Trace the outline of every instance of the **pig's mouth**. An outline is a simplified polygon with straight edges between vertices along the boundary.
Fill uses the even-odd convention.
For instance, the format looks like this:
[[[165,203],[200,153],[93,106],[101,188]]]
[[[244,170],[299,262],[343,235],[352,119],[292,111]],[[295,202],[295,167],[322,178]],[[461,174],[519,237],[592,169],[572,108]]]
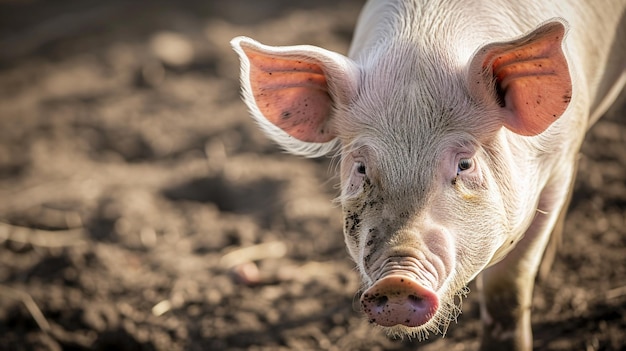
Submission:
[[[460,310],[454,302],[454,293],[437,293],[441,290],[447,291],[450,289],[442,289],[442,275],[446,275],[439,265],[409,257],[388,257],[375,272],[373,284],[363,292],[360,300],[363,311],[368,317],[370,322],[387,328],[391,334],[415,336],[419,339],[427,337],[429,331],[436,333],[444,333],[450,320],[456,318]]]

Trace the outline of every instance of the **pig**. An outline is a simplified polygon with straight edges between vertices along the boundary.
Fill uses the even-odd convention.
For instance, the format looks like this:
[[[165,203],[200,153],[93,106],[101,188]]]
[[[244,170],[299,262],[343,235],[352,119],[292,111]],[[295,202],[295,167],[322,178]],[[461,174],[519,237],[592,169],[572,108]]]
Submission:
[[[481,350],[532,350],[530,312],[534,282],[545,252],[559,240],[577,166],[576,158],[586,131],[609,107],[626,83],[626,29],[624,0],[586,1],[445,0],[371,0],[362,8],[348,56],[310,45],[271,47],[242,36],[230,41],[241,62],[242,98],[261,129],[282,148],[296,155],[315,157],[331,154],[338,158],[345,242],[363,280],[361,308],[371,323],[381,326],[391,334],[424,339],[431,333],[445,333],[450,322],[456,320],[469,282],[475,279],[481,302]]]

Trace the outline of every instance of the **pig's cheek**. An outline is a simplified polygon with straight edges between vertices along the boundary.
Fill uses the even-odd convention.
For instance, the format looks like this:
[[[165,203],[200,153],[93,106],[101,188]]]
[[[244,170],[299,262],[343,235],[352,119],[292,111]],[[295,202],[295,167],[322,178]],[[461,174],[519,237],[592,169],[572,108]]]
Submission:
[[[356,261],[358,261],[360,242],[361,217],[359,213],[350,208],[344,208],[344,232],[345,240],[352,258]]]
[[[366,268],[365,263],[373,248],[375,248],[376,236],[372,234],[374,230],[370,228],[363,220],[374,217],[371,212],[366,209],[369,203],[367,202],[359,203],[354,206],[344,209],[344,232],[345,240],[347,244],[349,253],[357,265],[361,273],[365,272]]]
[[[358,245],[358,241],[356,240],[354,235],[348,232],[344,229],[344,235],[345,243],[347,247],[349,253],[354,262],[358,262],[359,250]]]

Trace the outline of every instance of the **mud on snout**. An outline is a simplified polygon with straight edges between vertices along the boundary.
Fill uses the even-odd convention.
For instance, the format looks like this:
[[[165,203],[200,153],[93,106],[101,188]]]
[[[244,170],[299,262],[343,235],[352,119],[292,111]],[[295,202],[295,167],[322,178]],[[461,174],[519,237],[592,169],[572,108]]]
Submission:
[[[466,287],[451,293],[444,286],[437,290],[437,273],[428,272],[432,269],[424,269],[424,264],[411,257],[393,257],[386,260],[385,264],[377,271],[379,276],[372,285],[365,289],[360,298],[360,304],[370,323],[383,327],[388,334],[394,337],[403,337],[416,338],[420,340],[428,337],[429,333],[440,334],[445,334],[450,321],[456,319],[461,310],[461,300],[469,293]],[[445,293],[438,293],[439,289]]]

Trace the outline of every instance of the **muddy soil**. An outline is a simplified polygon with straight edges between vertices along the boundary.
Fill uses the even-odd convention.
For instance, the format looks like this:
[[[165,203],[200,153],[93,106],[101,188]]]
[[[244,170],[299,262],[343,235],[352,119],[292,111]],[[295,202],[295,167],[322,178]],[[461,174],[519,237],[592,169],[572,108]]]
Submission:
[[[0,3],[0,350],[426,350],[475,350],[480,333],[476,295],[470,292],[457,323],[451,325],[444,339],[437,335],[424,342],[390,339],[363,318],[355,301],[360,282],[343,244],[340,211],[331,201],[337,194],[331,159],[308,160],[287,155],[260,134],[239,98],[238,62],[228,43],[235,35],[247,35],[272,45],[312,43],[345,54],[362,1],[229,0],[173,1],[12,0]],[[562,245],[549,277],[539,283],[534,296],[533,324],[536,350],[626,350],[626,104],[621,104],[591,130],[580,155],[580,168]]]

